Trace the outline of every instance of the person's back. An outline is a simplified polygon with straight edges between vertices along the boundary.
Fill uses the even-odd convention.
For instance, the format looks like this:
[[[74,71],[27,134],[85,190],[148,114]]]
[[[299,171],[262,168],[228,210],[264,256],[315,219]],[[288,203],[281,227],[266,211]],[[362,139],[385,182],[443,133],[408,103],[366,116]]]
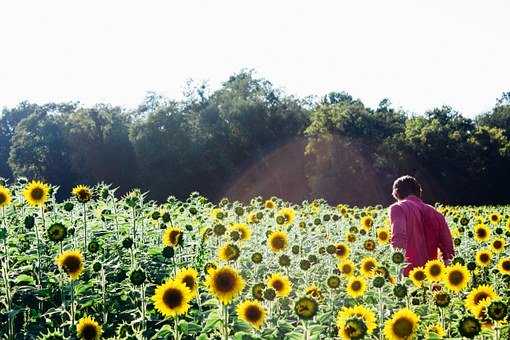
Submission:
[[[403,271],[406,276],[412,268],[425,265],[427,261],[438,258],[438,249],[440,250],[444,261],[448,263],[454,255],[453,244],[450,231],[444,218],[435,208],[423,202],[419,197],[421,194],[421,187],[413,177],[405,176],[395,180],[393,191],[394,196],[398,201],[389,207],[389,213],[390,220],[392,227],[392,245],[405,251],[406,260],[410,265]]]

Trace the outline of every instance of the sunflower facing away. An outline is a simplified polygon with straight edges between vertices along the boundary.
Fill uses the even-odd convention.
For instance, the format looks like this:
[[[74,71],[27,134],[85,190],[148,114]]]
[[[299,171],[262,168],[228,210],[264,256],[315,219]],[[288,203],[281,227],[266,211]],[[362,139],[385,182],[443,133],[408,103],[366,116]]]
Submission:
[[[387,339],[392,340],[396,340],[413,339],[417,331],[418,325],[420,319],[418,315],[408,308],[404,308],[394,313],[390,320],[386,321],[384,328],[384,333]]]
[[[354,276],[349,279],[346,289],[348,295],[354,298],[361,297],[365,292],[367,288],[367,284],[364,278],[360,276],[361,277],[356,277]]]
[[[12,196],[11,195],[10,190],[5,187],[0,185],[0,208],[2,208],[10,204],[12,200]]]
[[[175,277],[176,281],[184,283],[189,290],[192,298],[196,296],[198,292],[198,272],[196,269],[192,268],[180,268],[177,273]]]
[[[87,316],[80,319],[76,327],[77,334],[80,339],[93,340],[100,339],[103,331],[101,326],[92,318]]]
[[[83,271],[84,267],[84,259],[82,253],[78,250],[67,250],[57,256],[55,261],[58,266],[68,275],[71,280],[76,280],[80,276]]]
[[[291,291],[291,287],[292,287],[291,283],[287,276],[282,275],[279,273],[273,273],[267,280],[267,286],[274,289],[276,291],[276,295],[280,297],[285,297],[289,295]]]
[[[84,203],[88,202],[91,198],[92,197],[92,193],[91,189],[87,186],[83,185],[78,185],[72,189],[72,194],[80,203]]]
[[[244,279],[233,269],[229,267],[222,267],[215,269],[211,269],[208,273],[206,280],[206,284],[210,293],[216,297],[222,304],[228,304],[241,293],[245,285]]]
[[[186,313],[189,308],[189,303],[192,298],[191,292],[184,282],[174,280],[169,280],[156,288],[153,298],[155,307],[160,313],[166,317],[174,317]]]
[[[470,292],[466,297],[464,302],[465,306],[475,317],[479,317],[484,308],[490,305],[491,301],[499,298],[493,287],[489,285],[481,285],[469,291]]]
[[[256,329],[260,329],[264,323],[266,316],[266,310],[264,306],[260,302],[256,300],[246,300],[239,304],[236,309],[237,314],[240,319],[246,322]]]
[[[376,327],[377,326],[375,313],[370,309],[362,305],[357,305],[353,307],[343,307],[341,311],[338,312],[336,322],[338,328],[339,336],[343,339],[354,339],[359,338],[356,336],[363,327],[356,327],[356,322],[351,322],[354,320],[362,321],[362,322],[366,329],[366,333],[372,334]]]
[[[445,267],[442,261],[438,260],[430,260],[426,263],[425,267],[425,271],[426,275],[428,281],[433,282],[437,282],[441,281],[444,274],[444,271]]]
[[[50,189],[48,185],[40,181],[32,181],[23,189],[23,195],[28,204],[32,206],[40,206],[44,205],[49,198],[49,191]]]
[[[273,252],[277,252],[282,251],[286,249],[288,244],[288,236],[286,232],[282,231],[272,231],[267,240],[268,246]]]
[[[466,288],[470,280],[470,274],[467,268],[462,265],[457,263],[446,268],[444,278],[444,282],[447,288],[452,291],[459,292]]]
[[[183,232],[182,229],[175,227],[169,226],[171,227],[167,227],[163,235],[162,240],[164,245],[174,247],[182,243]]]

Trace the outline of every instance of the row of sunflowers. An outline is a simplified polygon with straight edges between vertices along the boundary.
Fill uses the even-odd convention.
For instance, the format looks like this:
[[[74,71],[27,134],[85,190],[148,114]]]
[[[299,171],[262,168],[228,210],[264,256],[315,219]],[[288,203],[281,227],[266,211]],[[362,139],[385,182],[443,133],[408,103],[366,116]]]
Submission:
[[[45,182],[22,179],[10,184],[0,183],[0,246],[2,274],[0,296],[0,334],[9,339],[333,339],[374,339],[509,338],[510,257],[508,247],[510,236],[510,207],[437,206],[447,219],[454,240],[456,256],[448,266],[440,260],[431,260],[423,267],[413,269],[407,278],[400,274],[406,265],[403,253],[391,247],[391,232],[386,209],[380,206],[366,207],[332,206],[320,199],[296,205],[274,197],[266,199],[256,197],[246,204],[225,199],[216,204],[195,193],[183,202],[171,196],[164,204],[148,200],[146,194],[135,189],[120,198],[109,185],[78,186],[73,189],[69,201],[57,202],[54,197],[58,189]]]

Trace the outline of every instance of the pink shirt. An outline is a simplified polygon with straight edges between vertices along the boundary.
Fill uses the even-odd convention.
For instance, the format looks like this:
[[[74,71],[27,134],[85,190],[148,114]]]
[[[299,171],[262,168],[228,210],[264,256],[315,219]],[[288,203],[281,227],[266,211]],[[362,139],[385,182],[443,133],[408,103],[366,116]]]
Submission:
[[[402,248],[405,252],[406,261],[410,264],[404,270],[404,275],[408,275],[409,271],[418,266],[423,266],[429,260],[438,258],[438,249],[441,251],[444,262],[448,264],[454,255],[453,243],[450,230],[443,215],[414,195],[411,195],[406,198],[393,204],[389,208],[389,215],[392,228],[392,245],[396,248]]]

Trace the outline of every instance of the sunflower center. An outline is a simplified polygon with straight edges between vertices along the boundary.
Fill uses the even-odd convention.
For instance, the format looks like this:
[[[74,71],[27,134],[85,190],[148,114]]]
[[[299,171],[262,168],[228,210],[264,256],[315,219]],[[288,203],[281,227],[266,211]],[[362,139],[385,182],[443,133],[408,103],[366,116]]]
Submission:
[[[414,278],[419,281],[423,281],[425,278],[425,274],[424,272],[420,270],[420,271],[415,272],[414,274]]]
[[[277,236],[272,239],[271,244],[274,249],[282,249],[285,247],[285,243],[286,243],[284,238],[279,236]]]
[[[219,272],[217,276],[215,281],[217,289],[221,292],[229,292],[234,288],[235,282],[235,278],[231,273],[227,272]]]
[[[80,258],[76,256],[70,255],[65,258],[63,262],[62,266],[65,272],[70,273],[74,273],[78,271],[81,266],[81,260]]]
[[[344,256],[346,252],[346,250],[345,246],[341,245],[336,247],[336,254],[339,256]]]
[[[490,261],[490,256],[486,253],[482,253],[479,258],[482,263],[486,263]]]
[[[388,238],[388,234],[385,232],[380,232],[379,235],[379,239],[383,241],[386,241]]]
[[[510,260],[504,260],[502,263],[502,268],[506,271],[510,271]]]
[[[342,268],[342,273],[346,274],[350,274],[352,271],[352,269],[350,265],[343,265]]]
[[[441,273],[441,267],[438,265],[435,265],[431,266],[429,271],[431,275],[435,277],[435,276],[439,276]]]
[[[365,271],[369,272],[373,270],[375,266],[375,263],[371,261],[369,261],[365,263],[364,266]]]
[[[474,300],[474,303],[477,304],[483,300],[489,297],[490,296],[486,293],[484,292],[480,292],[478,293],[477,293],[473,300]]]
[[[259,321],[262,317],[262,312],[258,306],[254,305],[251,305],[247,307],[245,313],[247,319],[251,322],[255,323]]]
[[[351,285],[351,289],[354,291],[358,291],[360,290],[362,286],[360,281],[354,281]]]
[[[170,242],[175,245],[176,244],[180,241],[181,232],[177,230],[174,230],[170,232],[169,237]]]
[[[184,297],[182,293],[179,289],[174,288],[170,288],[165,291],[165,292],[162,299],[166,306],[172,309],[178,307],[183,303]]]
[[[495,242],[494,240],[493,247],[496,249],[501,249],[502,247],[502,242],[500,240],[496,240]]]
[[[481,228],[480,228],[478,229],[477,230],[477,236],[480,238],[485,238],[487,235],[487,233],[485,229]]]
[[[31,192],[30,194],[33,200],[39,200],[43,198],[44,194],[44,192],[42,188],[34,188]]]
[[[399,337],[402,338],[406,338],[410,336],[412,334],[413,330],[413,322],[410,320],[406,318],[398,318],[394,323],[392,329],[395,334]]]
[[[193,277],[194,276],[188,275],[182,279],[182,282],[191,290],[193,290],[195,286],[195,281]]]
[[[492,215],[491,218],[492,221],[497,221],[498,220],[498,216],[496,215]]]
[[[277,291],[281,291],[284,287],[284,283],[280,280],[276,280],[272,282],[272,287]]]
[[[7,197],[4,193],[0,192],[0,205],[7,201]]]
[[[464,280],[464,276],[462,272],[458,271],[453,271],[449,274],[448,278],[449,282],[453,285],[457,285],[461,284]]]
[[[95,325],[92,324],[88,324],[84,326],[81,332],[81,337],[88,340],[91,339],[95,339],[97,335],[97,329]]]

